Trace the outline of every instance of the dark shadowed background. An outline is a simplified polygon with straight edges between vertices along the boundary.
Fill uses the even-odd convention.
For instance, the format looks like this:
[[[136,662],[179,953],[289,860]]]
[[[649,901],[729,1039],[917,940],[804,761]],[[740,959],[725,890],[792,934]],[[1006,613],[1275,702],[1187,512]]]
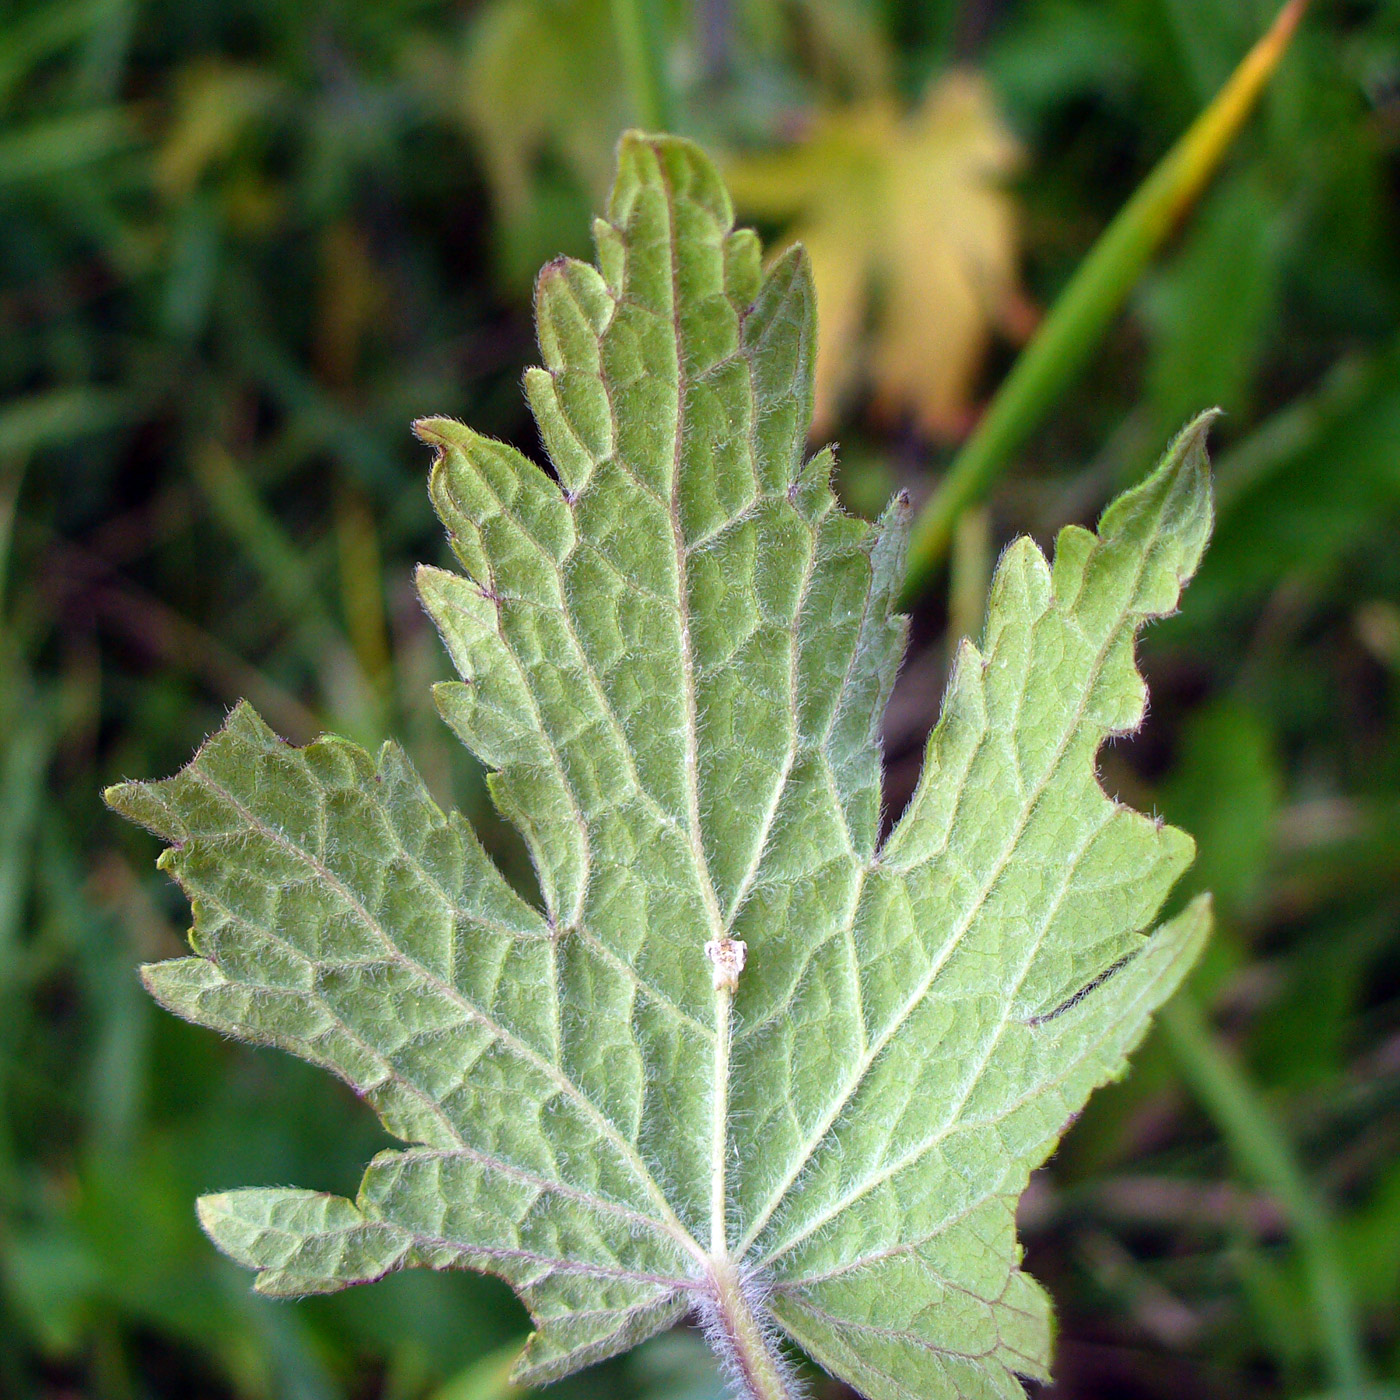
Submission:
[[[399,736],[439,797],[468,811],[507,868],[528,883],[519,848],[491,813],[479,774],[437,719],[427,690],[449,664],[411,594],[411,564],[444,559],[410,419],[445,412],[537,452],[518,382],[533,355],[530,280],[544,258],[585,251],[619,131],[639,117],[605,0],[6,0],[0,14],[0,1397],[499,1400],[527,1319],[504,1287],[470,1276],[412,1274],[302,1305],[266,1302],[197,1232],[193,1197],[225,1186],[290,1182],[350,1193],[383,1132],[347,1090],[305,1065],[179,1024],[145,998],[135,965],[179,951],[187,911],[153,864],[158,845],[101,808],[104,783],[173,772],[240,695],[299,743],[326,727],[368,743]],[[1142,652],[1154,699],[1145,733],[1104,753],[1106,786],[1196,833],[1201,857],[1185,885],[1214,889],[1221,925],[1173,1032],[1153,1034],[1127,1080],[1098,1096],[1025,1200],[1028,1263],[1058,1299],[1058,1396],[1155,1399],[1357,1396],[1356,1375],[1399,1395],[1400,1264],[1400,0],[1318,0],[1242,138],[1073,387],[957,532],[951,566],[924,595],[887,727],[890,808],[908,796],[942,688],[950,634],[977,629],[989,561],[1014,533],[1089,521],[1197,409],[1218,403],[1219,532],[1181,615],[1151,631]],[[1267,0],[670,0],[640,7],[661,112],[725,159],[741,208],[774,242],[797,233],[813,251],[824,313],[819,433],[841,442],[840,488],[851,510],[874,511],[899,486],[924,497],[1096,236],[1273,17]],[[721,1393],[698,1338],[681,1330],[555,1389],[560,1397],[705,1400]]]

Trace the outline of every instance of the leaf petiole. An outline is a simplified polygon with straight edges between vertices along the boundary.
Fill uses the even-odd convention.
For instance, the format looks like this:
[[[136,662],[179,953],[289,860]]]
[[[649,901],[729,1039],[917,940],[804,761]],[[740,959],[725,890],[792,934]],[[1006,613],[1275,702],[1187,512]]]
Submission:
[[[706,1331],[709,1342],[721,1360],[744,1400],[796,1400],[797,1393],[787,1367],[778,1353],[769,1334],[760,1322],[734,1264],[727,1258],[714,1261],[713,1274],[715,1289],[713,1301],[705,1309]]]

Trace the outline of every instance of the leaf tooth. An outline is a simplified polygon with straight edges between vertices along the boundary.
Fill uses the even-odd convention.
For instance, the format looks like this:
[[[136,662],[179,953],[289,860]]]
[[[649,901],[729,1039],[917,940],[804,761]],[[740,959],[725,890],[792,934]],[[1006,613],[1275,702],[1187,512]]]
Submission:
[[[763,278],[761,242],[753,229],[741,228],[732,231],[725,240],[725,289],[729,300],[737,305],[749,305],[757,297]]]
[[[810,261],[800,244],[786,251],[767,271],[755,299],[742,314],[741,345],[747,357],[754,398],[761,410],[750,430],[755,454],[754,466],[763,489],[772,495],[785,490],[800,470],[802,452],[811,415],[816,350],[814,292]]]
[[[177,811],[166,801],[155,783],[132,781],[106,787],[102,794],[104,802],[114,811],[173,843],[183,843],[187,834],[184,824]]]
[[[1013,645],[1029,641],[1037,622],[1050,608],[1053,596],[1051,568],[1041,550],[1031,538],[1022,535],[1006,548],[996,568],[989,597],[982,650],[999,664],[1010,662],[1011,658],[1004,655],[1003,638],[1013,638]]]
[[[560,599],[559,564],[571,554],[577,542],[574,515],[557,482],[513,447],[451,424],[451,434],[427,429],[419,422],[420,436],[439,447],[429,481],[433,502],[455,546],[463,545],[462,561],[477,580],[495,594],[558,606]]]
[[[597,270],[576,260],[561,258],[543,268],[536,287],[536,323],[546,371],[533,370],[526,373],[526,392],[548,452],[564,484],[576,495],[599,464],[613,453],[613,410],[603,378],[603,336],[612,320],[617,303]]]
[[[877,523],[877,528],[872,537],[871,552],[874,577],[874,590],[885,599],[885,613],[890,611],[903,575],[908,542],[909,529],[913,513],[909,493],[901,488],[888,502]]]
[[[315,1192],[274,1188],[236,1191],[201,1197],[195,1206],[201,1226],[217,1246],[241,1264],[259,1270],[255,1289],[266,1296],[293,1297],[337,1291],[356,1283],[370,1281],[403,1266],[413,1245],[407,1233],[384,1223],[369,1220],[346,1198]]]
[[[611,294],[616,297],[621,294],[625,274],[626,258],[625,244],[618,228],[607,220],[600,217],[594,219],[592,229],[599,270]]]
[[[986,674],[991,659],[966,637],[957,646],[940,710],[939,722],[928,740],[919,784],[878,857],[880,864],[892,870],[906,870],[944,850],[958,809],[958,800],[985,737],[987,722]]]
[[[563,348],[553,318],[567,307],[579,321],[583,331],[571,330],[567,342],[574,352],[598,369],[598,338],[604,333],[616,310],[616,300],[602,274],[593,265],[575,258],[561,256],[546,264],[537,278],[537,315],[548,322],[548,333],[554,344],[554,353]],[[546,328],[542,325],[540,339],[541,350],[550,369],[557,366],[545,341]],[[546,296],[550,301],[550,309],[543,304]]]
[[[1175,611],[1183,584],[1194,573],[1211,531],[1213,508],[1205,441],[1217,410],[1200,415],[1176,437],[1153,472],[1107,507],[1099,523],[1098,544],[1084,564],[1083,581],[1074,606],[1082,625],[1101,636],[1112,627],[1134,626]]]
[[[565,488],[565,498],[571,506],[588,483],[601,461],[612,453],[611,428],[603,450],[597,453],[589,448],[579,434],[561,401],[555,376],[545,369],[533,366],[525,372],[524,383],[527,399],[547,452]]]
[[[177,850],[190,838],[188,814],[175,794],[184,773],[193,769],[219,744],[227,740],[241,739],[262,749],[276,748],[282,743],[246,700],[240,700],[230,711],[221,729],[208,736],[184,770],[173,778],[157,781],[130,781],[110,786],[102,792],[103,799],[111,809],[153,832]]]
[[[508,652],[501,638],[497,610],[500,598],[478,578],[468,578],[428,565],[420,565],[414,574],[420,601],[437,628],[459,675],[470,684],[479,673],[488,674],[509,663]]]
[[[800,467],[787,488],[787,498],[802,518],[810,524],[815,524],[835,506],[836,500],[830,484],[836,460],[835,447],[829,444],[814,454]]]

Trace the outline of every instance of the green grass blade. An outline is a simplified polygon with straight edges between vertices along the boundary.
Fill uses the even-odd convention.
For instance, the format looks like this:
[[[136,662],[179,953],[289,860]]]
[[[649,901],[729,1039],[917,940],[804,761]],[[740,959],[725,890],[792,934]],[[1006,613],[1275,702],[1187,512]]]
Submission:
[[[366,737],[375,734],[379,717],[377,697],[356,656],[331,614],[306,559],[265,504],[252,480],[229,454],[211,442],[192,454],[191,467],[217,522],[238,545],[266,588],[267,596],[282,613],[299,640],[303,654],[318,676],[328,708],[345,726]]]
[[[136,129],[125,112],[113,107],[104,107],[37,121],[0,138],[0,186],[54,179],[102,160],[116,152],[130,148],[137,140]]]
[[[0,409],[0,456],[9,459],[23,459],[37,450],[65,446],[72,441],[112,429],[136,416],[139,407],[130,395],[91,385],[70,385],[12,399]]]
[[[627,83],[638,124],[651,131],[670,130],[674,125],[673,114],[656,42],[656,25],[646,0],[611,0],[610,8]]]
[[[1150,260],[1214,173],[1279,63],[1306,8],[1307,0],[1289,0],[1271,27],[1240,64],[1223,89],[1161,161],[1103,233],[1016,362],[987,411],[916,518],[912,533],[903,601],[907,604],[920,593],[945,556],[958,515],[982,497],[1017,449],[1079,373]]]
[[[1183,1077],[1220,1132],[1239,1169],[1272,1195],[1288,1220],[1303,1263],[1331,1384],[1337,1391],[1349,1394],[1364,1386],[1368,1376],[1361,1331],[1349,1282],[1341,1263],[1327,1207],[1308,1180],[1288,1138],[1258,1096],[1246,1073],[1213,1035],[1198,1004],[1187,994],[1180,994],[1160,1012],[1161,1022]]]

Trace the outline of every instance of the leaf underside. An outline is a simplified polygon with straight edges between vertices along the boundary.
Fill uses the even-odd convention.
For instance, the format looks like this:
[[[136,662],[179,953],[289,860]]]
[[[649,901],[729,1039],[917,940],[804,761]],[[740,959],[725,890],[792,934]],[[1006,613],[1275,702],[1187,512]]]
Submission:
[[[288,748],[244,705],[174,779],[112,788],[110,804],[171,842],[159,862],[190,896],[193,955],[145,968],[149,990],[180,1017],[320,1063],[356,1088],[404,1146],[371,1161],[356,1201],[294,1189],[238,1190],[199,1202],[205,1230],[273,1296],[327,1292],[410,1266],[488,1270],[513,1284],[537,1323],[516,1377],[542,1383],[636,1344],[715,1296],[718,1260],[733,1265],[749,1303],[833,1373],[877,1400],[1020,1396],[1019,1376],[1046,1376],[1052,1331],[1047,1297],[1020,1268],[1013,1211],[1027,1180],[1094,1087],[1113,1077],[1198,953],[1210,919],[1202,901],[1150,935],[1144,932],[1194,850],[1188,836],[1110,801],[1095,777],[1098,747],[1141,724],[1146,692],[1133,660],[1137,628],[1174,608],[1210,531],[1203,420],[1180,436],[1155,474],[1108,509],[1097,532],[1066,528],[1050,565],[1029,539],[1012,545],[997,568],[982,647],[961,646],[915,796],[881,846],[879,721],[904,649],[904,622],[890,611],[901,573],[904,506],[873,526],[842,514],[828,485],[831,455],[801,456],[811,410],[814,314],[806,257],[796,249],[766,271],[710,163],[684,140],[626,136],[607,219],[596,223],[597,267],[561,260],[543,270],[536,299],[543,367],[526,374],[527,392],[557,476],[449,419],[417,425],[436,452],[431,491],[463,573],[422,568],[418,587],[461,678],[436,690],[443,717],[489,771],[493,800],[526,838],[539,879],[538,905],[509,888],[463,819],[438,808],[397,746],[373,756],[334,736]],[[748,945],[729,1020],[704,945],[727,937]]]

